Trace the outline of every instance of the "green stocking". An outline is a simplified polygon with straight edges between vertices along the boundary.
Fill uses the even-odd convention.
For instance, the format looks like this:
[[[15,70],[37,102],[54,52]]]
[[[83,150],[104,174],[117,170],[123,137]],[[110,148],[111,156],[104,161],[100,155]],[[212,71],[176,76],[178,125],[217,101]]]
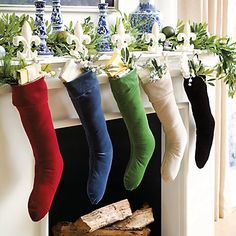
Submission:
[[[124,180],[124,185],[127,190],[132,190],[138,187],[144,175],[147,166],[151,158],[154,151],[155,145],[155,140],[151,131],[149,127],[147,119],[140,95],[139,81],[137,75],[136,70],[132,70],[131,72],[118,79],[114,79],[110,78],[109,82],[110,82],[112,92],[116,101],[127,128],[129,136],[131,147],[131,154],[130,159],[125,171]]]

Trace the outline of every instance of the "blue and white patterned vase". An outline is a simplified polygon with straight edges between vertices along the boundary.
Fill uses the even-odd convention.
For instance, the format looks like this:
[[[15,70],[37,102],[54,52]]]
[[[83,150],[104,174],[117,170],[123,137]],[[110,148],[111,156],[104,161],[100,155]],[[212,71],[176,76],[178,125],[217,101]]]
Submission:
[[[61,8],[60,0],[52,0],[52,12],[51,17],[52,31],[55,32],[62,31],[62,26],[63,24],[61,12],[60,8]]]
[[[134,13],[131,13],[131,25],[138,28],[139,32],[144,33],[151,33],[153,24],[156,22],[159,24],[159,28],[161,28],[160,11],[155,9],[154,2],[154,0],[141,0],[139,1],[139,5],[138,7]]]
[[[48,48],[46,42],[47,35],[46,32],[46,27],[44,19],[44,11],[46,3],[46,1],[44,0],[35,0],[34,2],[36,9],[35,25],[37,29],[37,35],[40,37],[41,41],[41,42],[38,48],[38,55],[48,55],[46,56],[53,55],[53,54]]]
[[[98,28],[97,31],[98,35],[102,36],[102,38],[97,47],[97,51],[100,52],[109,52],[113,51],[111,44],[110,37],[110,31],[108,26],[107,19],[106,20],[107,13],[108,3],[100,3],[98,4],[99,12]]]

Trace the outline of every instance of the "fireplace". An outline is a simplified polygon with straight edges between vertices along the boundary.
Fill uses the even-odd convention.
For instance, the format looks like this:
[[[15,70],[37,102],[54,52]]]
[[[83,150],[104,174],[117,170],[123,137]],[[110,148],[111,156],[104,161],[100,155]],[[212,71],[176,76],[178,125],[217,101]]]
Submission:
[[[127,195],[131,202],[133,208],[139,207],[142,202],[142,191],[138,189],[133,192],[121,192],[118,187],[113,190],[114,186],[124,187],[121,183],[122,177],[117,178],[112,172],[106,194],[100,205],[94,207],[89,204],[84,186],[87,179],[87,160],[86,149],[87,145],[80,122],[62,83],[56,79],[47,79],[49,95],[49,104],[52,114],[53,121],[62,150],[62,143],[70,151],[68,157],[63,153],[65,159],[66,169],[52,207],[50,214],[41,221],[37,223],[30,221],[27,210],[27,201],[32,188],[34,173],[34,162],[32,156],[32,151],[16,110],[11,101],[11,88],[7,86],[0,87],[0,148],[1,152],[0,159],[0,226],[2,235],[23,235],[48,236],[49,226],[60,220],[74,220],[82,214],[99,207],[113,200],[119,200]],[[165,140],[164,133],[160,131],[159,125],[152,127],[152,121],[150,125],[155,135],[160,135],[163,137],[156,137],[158,148],[157,153],[152,159],[145,176],[142,186],[146,187],[148,182],[147,177],[151,175],[149,182],[157,181],[157,191],[151,188],[152,194],[144,194],[148,198],[157,193],[154,201],[157,206],[154,210],[158,233],[161,228],[161,236],[183,236],[214,235],[214,146],[208,163],[201,171],[196,167],[194,159],[195,151],[195,127],[187,98],[183,89],[183,80],[180,73],[179,62],[182,52],[168,52],[166,59],[171,73],[176,101],[182,116],[189,138],[181,168],[176,180],[170,183],[158,182],[160,179],[152,178],[154,174],[159,176],[160,163],[165,147]],[[114,135],[115,130],[121,130],[126,131],[118,109],[112,95],[106,78],[99,77],[101,84],[101,90],[103,109],[111,136]],[[128,150],[125,156],[114,156],[113,167],[121,165],[120,176],[129,157]],[[123,153],[123,149],[117,149],[124,141],[129,149],[129,142],[127,136],[120,138],[115,134],[112,140],[114,147],[118,152]],[[154,113],[146,97],[142,95],[143,103],[148,113]],[[215,95],[215,89],[209,87],[210,102],[214,101]],[[201,60],[209,63],[213,60],[211,56],[202,54]],[[76,177],[72,182],[67,172],[68,168]],[[55,206],[60,203],[61,212],[54,212]],[[55,67],[62,67],[61,57],[59,62],[55,62]],[[155,114],[149,114],[148,119],[157,119]],[[82,198],[86,202],[82,205],[78,203]],[[151,56],[143,53],[142,57],[146,58]],[[149,168],[155,166],[155,174]],[[81,139],[84,145],[78,145]],[[63,219],[68,216],[69,211],[71,218]],[[78,209],[79,213],[70,210]],[[59,198],[61,192],[65,193]],[[161,199],[159,190],[161,187]],[[137,202],[132,203],[133,198]],[[68,184],[64,185],[69,179]],[[140,197],[136,197],[140,193]],[[75,201],[77,205],[73,205]]]
[[[88,146],[82,125],[66,128],[57,129],[56,131],[62,155],[64,159],[65,166],[63,175],[49,214],[49,229],[52,236],[51,227],[61,221],[75,221],[81,216],[90,212],[93,210],[111,203],[127,198],[131,205],[133,211],[140,208],[145,203],[149,204],[153,210],[155,222],[150,225],[151,231],[151,235],[161,235],[161,178],[160,174],[161,152],[161,134],[160,123],[155,113],[147,115],[150,127],[156,140],[156,147],[141,184],[135,191],[126,191],[123,185],[123,177],[126,166],[129,159],[130,151],[130,145],[127,130],[122,118],[107,121],[108,130],[113,144],[113,161],[106,192],[101,202],[95,206],[91,205],[86,194],[86,184],[88,173]]]

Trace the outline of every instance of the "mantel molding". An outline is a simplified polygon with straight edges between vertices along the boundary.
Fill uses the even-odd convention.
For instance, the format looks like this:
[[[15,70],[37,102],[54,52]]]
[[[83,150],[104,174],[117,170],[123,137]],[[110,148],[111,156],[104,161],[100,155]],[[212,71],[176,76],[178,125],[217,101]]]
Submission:
[[[140,56],[140,62],[144,61],[150,58],[159,58],[161,61],[165,61],[167,63],[171,76],[181,78],[180,66],[179,62],[182,56],[183,52],[173,51],[167,51],[160,53],[156,54],[152,54],[145,52],[138,51],[133,53],[137,56]],[[54,70],[58,70],[58,68],[63,68],[65,62],[71,57],[66,56],[64,57],[44,57],[38,58],[40,64],[50,64]],[[192,52],[185,52],[189,56],[193,55],[197,52],[200,56],[201,60],[203,60],[207,65],[211,66],[217,63],[218,59],[217,57],[204,51],[198,51],[200,50]],[[62,82],[57,78],[46,78],[47,85],[49,90],[52,89],[58,89],[64,87]],[[103,53],[98,62],[98,64],[105,64],[111,57],[111,53]],[[8,85],[0,85],[0,95],[6,93],[10,93],[12,88]],[[100,84],[103,84],[108,82],[107,74],[102,74],[98,76]]]

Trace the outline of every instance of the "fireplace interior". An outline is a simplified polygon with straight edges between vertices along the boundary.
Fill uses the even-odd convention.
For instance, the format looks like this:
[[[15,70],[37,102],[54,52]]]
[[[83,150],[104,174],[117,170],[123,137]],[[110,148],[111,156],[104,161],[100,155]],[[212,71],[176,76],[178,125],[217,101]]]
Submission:
[[[88,173],[88,146],[83,128],[81,125],[70,127],[57,129],[56,131],[60,148],[64,161],[64,170],[62,178],[49,213],[49,228],[50,236],[52,236],[52,226],[62,221],[68,221],[73,222],[83,215],[108,204],[116,202],[123,199],[128,199],[131,205],[132,211],[141,208],[143,204],[148,203],[153,210],[155,222],[150,225],[151,235],[156,236],[161,235],[161,178],[160,174],[161,154],[161,125],[155,113],[147,115],[150,127],[156,140],[156,148],[149,164],[146,170],[145,175],[141,184],[135,191],[126,191],[123,185],[123,176],[130,154],[130,145],[127,130],[122,118],[107,121],[107,125],[113,146],[113,161],[106,192],[101,202],[95,206],[90,203],[86,193],[86,185]]]

